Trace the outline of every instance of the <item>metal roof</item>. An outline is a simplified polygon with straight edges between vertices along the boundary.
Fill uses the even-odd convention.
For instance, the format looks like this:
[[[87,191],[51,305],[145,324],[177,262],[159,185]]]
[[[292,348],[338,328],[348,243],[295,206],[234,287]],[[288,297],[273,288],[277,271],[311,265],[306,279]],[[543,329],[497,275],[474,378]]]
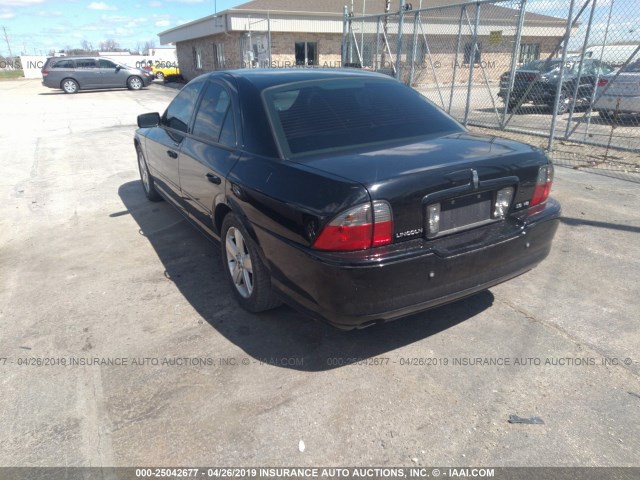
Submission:
[[[245,23],[239,20],[253,16],[277,18],[293,20],[299,18],[307,22],[324,20],[324,25],[317,31],[323,33],[338,33],[342,31],[342,20],[345,3],[351,9],[351,0],[297,0],[292,8],[292,0],[253,0],[238,6],[167,30],[159,33],[161,44],[175,43],[209,36],[229,31],[246,31]],[[505,26],[514,25],[518,11],[490,3],[482,3],[480,13],[481,25],[485,26],[489,24]],[[459,16],[457,6],[455,14],[451,8],[440,8],[461,4],[461,0],[430,0],[424,3],[430,8],[439,7],[426,13],[424,19],[439,24],[457,24]],[[536,35],[547,36],[563,35],[555,30],[565,28],[566,19],[527,12],[525,18],[526,27],[537,29]],[[366,8],[365,15],[383,14],[386,0],[354,0],[353,10],[356,17],[362,14],[363,1]],[[272,31],[299,31],[299,26],[289,30],[282,23],[279,28],[272,26]],[[475,14],[476,2],[470,2],[467,11],[471,19]],[[397,12],[400,0],[391,0],[390,12]],[[326,22],[340,22],[331,28],[327,27]],[[413,6],[416,10],[419,0],[412,0]],[[545,35],[544,28],[554,28]],[[307,23],[303,27],[308,29],[311,24]],[[315,32],[312,26],[308,33]]]

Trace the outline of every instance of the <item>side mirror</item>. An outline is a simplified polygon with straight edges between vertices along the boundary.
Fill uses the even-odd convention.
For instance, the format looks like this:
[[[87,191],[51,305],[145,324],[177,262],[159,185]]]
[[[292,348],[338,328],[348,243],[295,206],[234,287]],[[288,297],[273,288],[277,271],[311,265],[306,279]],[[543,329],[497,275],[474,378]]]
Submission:
[[[137,117],[137,124],[139,128],[151,128],[159,126],[160,122],[160,115],[156,112],[150,113],[142,114]]]
[[[116,72],[119,72],[122,68],[122,66],[120,65],[116,65]]]

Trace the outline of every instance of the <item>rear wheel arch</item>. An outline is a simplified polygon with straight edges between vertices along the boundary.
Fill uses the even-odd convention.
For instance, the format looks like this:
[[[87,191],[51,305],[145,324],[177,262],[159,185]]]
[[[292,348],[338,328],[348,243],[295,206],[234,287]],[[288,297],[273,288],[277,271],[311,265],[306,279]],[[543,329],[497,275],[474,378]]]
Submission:
[[[225,218],[230,213],[234,214],[236,218],[240,221],[252,240],[255,242],[263,257],[262,248],[259,239],[256,233],[252,222],[244,212],[238,203],[227,197],[227,203],[221,203],[216,208],[216,212],[214,216],[214,221],[217,221],[218,214],[220,217],[220,228],[221,228]]]
[[[232,212],[231,208],[225,203],[221,203],[214,207],[213,224],[217,232],[217,233],[221,233],[222,228],[222,224],[226,215]]]
[[[221,242],[224,242],[222,227],[225,219],[229,214],[233,214],[242,225],[253,242],[264,264],[268,267],[269,263],[266,256],[259,238],[253,225],[253,224],[237,203],[232,200],[228,203],[221,203],[216,206],[213,218],[214,225],[220,235]]]

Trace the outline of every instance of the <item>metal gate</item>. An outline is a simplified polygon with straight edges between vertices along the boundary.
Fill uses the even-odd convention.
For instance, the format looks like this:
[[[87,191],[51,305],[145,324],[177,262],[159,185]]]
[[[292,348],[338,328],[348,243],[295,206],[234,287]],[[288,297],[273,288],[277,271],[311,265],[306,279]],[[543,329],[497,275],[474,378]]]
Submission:
[[[372,15],[356,12],[353,0],[351,8],[345,6],[342,45],[342,65],[386,73],[411,86],[466,125],[535,136],[538,144],[548,150],[556,161],[579,167],[597,166],[637,180],[640,166],[640,11],[633,0],[571,0],[567,3],[550,0],[484,0],[454,5],[422,7],[406,0],[387,1],[389,11]],[[364,10],[365,1],[358,3]]]

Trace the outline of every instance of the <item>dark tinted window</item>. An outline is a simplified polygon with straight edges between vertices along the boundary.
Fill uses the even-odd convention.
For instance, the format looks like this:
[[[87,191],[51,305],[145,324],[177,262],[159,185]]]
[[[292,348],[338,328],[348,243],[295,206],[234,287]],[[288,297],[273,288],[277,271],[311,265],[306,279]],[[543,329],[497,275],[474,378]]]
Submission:
[[[219,143],[233,148],[236,144],[236,137],[233,110],[229,108],[229,111],[225,118],[219,140]]]
[[[162,118],[162,124],[166,126],[180,131],[186,133],[188,129],[188,125],[195,107],[196,102],[203,85],[203,81],[186,85],[169,105]]]
[[[196,117],[192,134],[214,142],[219,142],[223,125],[227,126],[225,120],[231,117],[231,125],[233,118],[229,94],[221,85],[212,83],[208,85],[207,89],[202,98]],[[227,142],[220,142],[233,145],[235,143],[235,137],[230,144],[227,137]],[[232,132],[234,137],[236,132]],[[226,133],[228,138],[229,132]]]
[[[266,103],[277,137],[285,156],[306,154],[323,150],[334,150],[369,144],[399,140],[445,132],[464,131],[459,124],[412,89],[394,81],[371,79],[336,80],[307,82],[266,90],[264,94]]]
[[[75,62],[77,68],[97,68],[97,62],[93,59],[76,59]]]
[[[115,69],[117,65],[113,62],[109,60],[103,59],[99,59],[98,63],[99,67],[99,68],[110,69]]]
[[[61,60],[53,62],[52,67],[53,68],[74,68],[74,65],[72,60]]]
[[[548,72],[560,67],[561,61],[555,60],[547,62],[546,60],[537,60],[524,65],[519,69],[526,70],[535,70],[539,71]]]
[[[636,73],[640,72],[640,60],[629,64],[625,67],[623,71],[626,72],[632,73]]]

